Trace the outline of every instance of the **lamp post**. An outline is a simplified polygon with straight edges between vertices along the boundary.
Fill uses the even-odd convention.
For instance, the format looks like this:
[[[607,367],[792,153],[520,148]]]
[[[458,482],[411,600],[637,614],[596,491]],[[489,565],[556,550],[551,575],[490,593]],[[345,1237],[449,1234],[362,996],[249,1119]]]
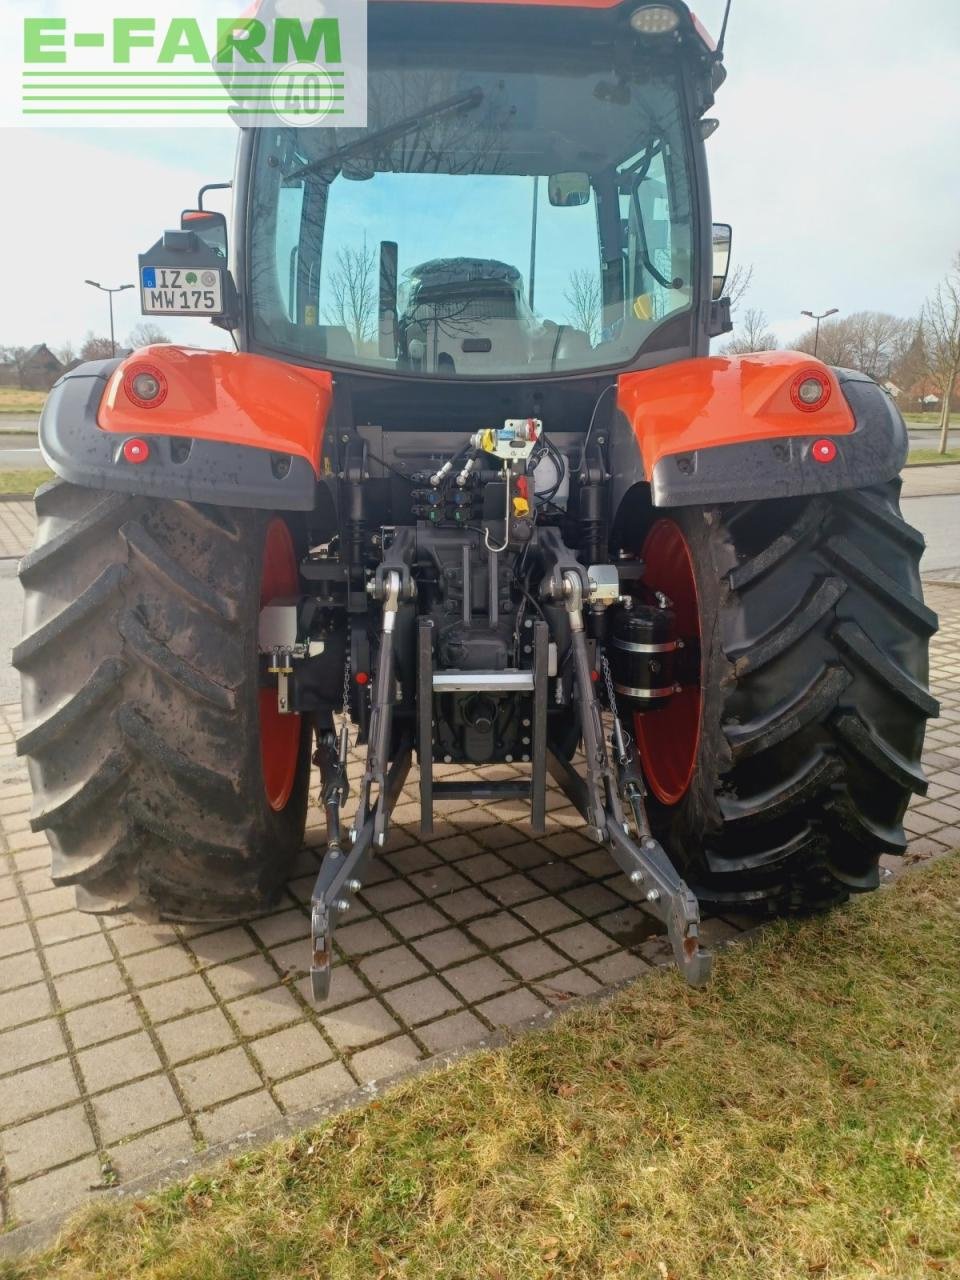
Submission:
[[[131,284],[126,284],[112,288],[104,286],[97,282],[88,279],[84,282],[99,290],[108,294],[109,302],[110,324],[110,335],[112,356],[116,356],[116,347],[114,325],[113,294],[135,287]]]
[[[837,313],[838,309],[834,307],[820,314],[816,314],[808,310],[802,310],[800,314],[808,317],[814,319],[816,324],[815,333],[815,342],[813,355],[816,357],[818,348],[820,321],[832,315]]]

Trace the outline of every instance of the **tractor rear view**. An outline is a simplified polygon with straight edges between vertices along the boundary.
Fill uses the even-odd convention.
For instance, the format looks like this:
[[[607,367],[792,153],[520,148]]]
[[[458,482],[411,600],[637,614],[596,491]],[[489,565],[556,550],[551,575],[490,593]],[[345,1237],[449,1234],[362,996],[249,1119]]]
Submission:
[[[230,247],[223,218],[198,207],[140,259],[146,309],[208,315],[235,335],[234,353],[162,345],[75,369],[56,385],[41,420],[41,448],[58,478],[37,493],[38,543],[20,566],[26,597],[24,636],[17,648],[36,829],[48,831],[56,883],[76,885],[81,908],[189,921],[246,917],[275,901],[303,837],[312,759],[318,767],[328,838],[312,900],[314,994],[327,995],[335,931],[387,837],[394,804],[415,759],[425,837],[440,799],[527,797],[532,831],[543,834],[551,775],[666,928],[678,964],[692,983],[706,980],[711,958],[699,943],[700,906],[779,912],[823,907],[877,886],[880,855],[903,852],[905,806],[925,785],[919,762],[926,718],[937,712],[927,687],[927,646],[937,621],[920,596],[921,536],[904,522],[897,502],[908,437],[890,397],[870,379],[792,352],[711,358],[708,342],[731,328],[723,287],[731,232],[711,222],[705,147],[723,69],[717,49],[683,3],[369,0],[369,123],[366,129],[276,127],[241,132]],[[366,757],[352,829],[341,823],[351,743]]]

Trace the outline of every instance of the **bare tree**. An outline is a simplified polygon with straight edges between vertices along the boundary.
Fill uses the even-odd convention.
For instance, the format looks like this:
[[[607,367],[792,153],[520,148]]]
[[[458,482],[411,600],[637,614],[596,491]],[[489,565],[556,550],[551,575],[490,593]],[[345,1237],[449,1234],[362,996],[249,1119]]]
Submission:
[[[930,374],[941,400],[940,434],[938,450],[942,455],[947,452],[952,397],[960,371],[960,251],[957,252],[947,273],[926,303],[924,315],[929,337]]]
[[[77,354],[72,342],[68,341],[55,349],[54,353],[64,367],[76,360]]]
[[[17,385],[22,388],[25,369],[26,358],[30,349],[22,346],[7,346],[0,348],[0,362],[8,365],[12,365],[16,368]]]
[[[849,327],[843,320],[830,318],[821,322],[818,336],[815,326],[811,326],[795,341],[791,344],[793,349],[816,356],[828,365],[839,367],[854,367],[853,345]]]
[[[166,344],[171,341],[169,335],[157,325],[147,321],[142,321],[131,330],[127,339],[127,345],[131,348],[136,349],[156,344]]]
[[[929,375],[930,358],[929,357],[926,328],[922,316],[912,322],[912,335],[909,343],[896,361],[891,371],[891,379],[900,388],[905,399],[904,404],[911,404],[913,395],[917,397],[922,412],[923,406],[924,387]]]
[[[729,276],[725,286],[724,295],[730,299],[730,309],[732,315],[743,300],[751,285],[754,268],[752,264],[739,264],[733,270]]]
[[[563,295],[569,309],[570,325],[586,332],[592,345],[595,345],[599,334],[601,311],[601,292],[600,283],[596,273],[586,270],[574,270],[571,274],[568,288]]]
[[[96,336],[92,331],[88,331],[80,350],[80,358],[86,361],[90,360],[109,359],[114,355],[113,344],[110,338]]]
[[[749,308],[744,313],[743,320],[734,336],[721,350],[722,354],[744,354],[771,350],[775,350],[778,346],[776,335],[769,329],[767,317],[761,309]]]
[[[879,381],[887,380],[912,344],[916,331],[916,322],[878,311],[862,311],[821,322],[818,339],[815,325],[804,332],[794,345],[795,349],[816,355],[828,365],[858,369]]]
[[[338,250],[334,267],[328,282],[325,318],[328,324],[345,328],[350,334],[357,349],[363,344],[372,341],[376,334],[378,303],[378,267],[376,253],[364,243],[362,249],[343,247]]]

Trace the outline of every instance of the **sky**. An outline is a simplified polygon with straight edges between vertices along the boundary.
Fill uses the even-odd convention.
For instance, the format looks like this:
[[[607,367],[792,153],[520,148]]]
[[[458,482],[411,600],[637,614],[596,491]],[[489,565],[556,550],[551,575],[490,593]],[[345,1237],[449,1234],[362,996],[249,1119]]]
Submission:
[[[803,331],[802,309],[879,310],[914,316],[960,247],[960,0],[734,0],[726,40],[727,81],[712,111],[721,127],[707,142],[715,218],[734,225],[733,264],[753,265],[753,286],[743,305],[762,308],[783,345]],[[0,345],[80,345],[87,331],[107,331],[107,298],[83,283],[88,277],[112,285],[135,281],[137,256],[194,200],[201,184],[231,177],[236,136],[234,129],[0,130],[0,158],[6,180],[0,210],[4,265],[0,309]],[[199,319],[163,323],[173,338],[199,345],[226,345],[226,336]],[[137,293],[133,289],[116,297],[118,339],[140,321]],[[694,8],[710,30],[719,30],[724,0],[699,0]],[[11,0],[0,0],[0,20],[10,14]]]

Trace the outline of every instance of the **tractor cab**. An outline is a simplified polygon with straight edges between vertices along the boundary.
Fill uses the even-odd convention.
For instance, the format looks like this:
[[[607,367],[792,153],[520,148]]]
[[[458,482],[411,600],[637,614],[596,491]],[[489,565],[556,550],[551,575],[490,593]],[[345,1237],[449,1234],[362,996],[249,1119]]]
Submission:
[[[707,39],[680,5],[668,30],[645,21],[647,9],[663,14],[664,6],[589,5],[584,7],[390,3],[371,4],[367,129],[285,127],[250,131],[243,137],[240,272],[246,283],[245,345],[268,354],[403,378],[496,379],[582,375],[705,353],[710,332],[711,228],[700,119],[723,72]]]

